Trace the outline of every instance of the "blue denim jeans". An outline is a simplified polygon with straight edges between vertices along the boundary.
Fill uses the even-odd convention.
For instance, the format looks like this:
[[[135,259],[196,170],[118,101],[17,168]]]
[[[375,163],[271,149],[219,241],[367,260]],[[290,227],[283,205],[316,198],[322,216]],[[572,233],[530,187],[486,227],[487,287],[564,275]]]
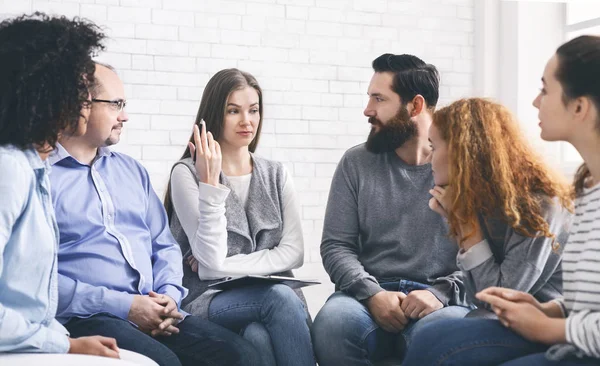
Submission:
[[[221,292],[214,297],[209,307],[209,319],[214,322],[236,332],[240,333],[258,349],[262,357],[262,366],[315,366],[315,361],[308,324],[307,313],[303,303],[292,289],[283,284],[252,286]]]
[[[545,358],[544,353],[548,347],[544,345],[529,341],[503,326],[496,320],[484,319],[448,319],[424,326],[414,338],[407,352],[403,366],[427,365],[436,366],[449,366],[453,365],[470,366],[500,365],[505,366],[573,366],[599,364],[599,360],[585,359],[569,359],[558,362],[550,361]]]
[[[233,332],[200,317],[188,316],[178,325],[180,332],[169,336],[161,336],[154,338],[144,333],[127,321],[107,314],[101,314],[82,319],[75,318],[65,325],[71,336],[75,338],[79,337],[97,335],[115,338],[119,348],[139,353],[152,359],[161,366],[196,366],[241,365],[256,366],[262,365],[257,349],[252,344]]]
[[[392,356],[402,357],[404,348],[411,342],[412,335],[418,332],[426,324],[445,318],[460,318],[466,315],[471,309],[455,306],[445,307],[417,321],[411,321],[400,334],[389,333],[380,328],[373,319],[367,308],[353,297],[339,291],[329,298],[316,317],[312,329],[312,333],[317,360],[321,366],[336,366],[369,365]],[[383,288],[389,291],[397,291],[408,293],[414,290],[427,289],[427,285],[411,281],[401,280],[402,281],[380,284]]]

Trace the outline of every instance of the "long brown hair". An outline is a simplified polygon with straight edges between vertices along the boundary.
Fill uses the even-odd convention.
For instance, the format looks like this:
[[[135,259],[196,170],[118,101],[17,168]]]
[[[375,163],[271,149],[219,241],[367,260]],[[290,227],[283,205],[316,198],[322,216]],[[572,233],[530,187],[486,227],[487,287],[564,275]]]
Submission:
[[[584,96],[589,97],[600,112],[600,37],[587,35],[575,38],[559,47],[556,52],[558,63],[556,77],[563,89],[563,103],[565,106],[572,100]],[[575,176],[574,188],[577,195],[581,194],[591,174],[586,164],[584,162],[579,168]],[[600,133],[600,118],[596,126]]]
[[[459,236],[459,225],[466,225],[473,229],[468,233],[463,233],[462,241],[472,235],[479,215],[500,217],[519,233],[534,238],[538,232],[547,237],[554,237],[542,213],[543,196],[557,198],[562,206],[572,210],[572,196],[570,187],[560,176],[551,170],[526,142],[511,112],[500,104],[480,98],[460,99],[434,113],[433,122],[448,145],[449,167],[449,179],[451,183],[447,191],[451,203],[448,216],[451,236]]]
[[[200,120],[204,120],[206,124],[206,131],[211,132],[215,140],[219,140],[223,132],[223,128],[228,98],[234,91],[250,87],[255,89],[259,98],[259,112],[260,118],[256,133],[254,138],[248,147],[250,152],[255,152],[257,146],[259,141],[262,127],[263,115],[263,110],[262,91],[256,79],[249,73],[234,68],[222,70],[216,73],[208,82],[204,90],[196,117],[195,124],[201,127]],[[173,210],[173,206],[171,196],[171,179],[169,178],[168,186],[165,194],[164,205],[170,220]],[[191,157],[189,146],[186,143],[186,148],[180,159],[183,159]],[[193,132],[188,141],[194,142]]]

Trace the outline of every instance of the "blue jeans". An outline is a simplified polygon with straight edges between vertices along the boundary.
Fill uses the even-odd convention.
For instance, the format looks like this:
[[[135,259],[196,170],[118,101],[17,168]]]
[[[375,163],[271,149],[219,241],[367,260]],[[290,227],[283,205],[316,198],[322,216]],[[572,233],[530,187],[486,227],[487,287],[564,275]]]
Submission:
[[[127,321],[107,314],[99,314],[91,317],[82,319],[76,318],[68,322],[65,326],[73,338],[96,335],[115,338],[119,348],[125,349],[142,354],[157,362],[160,366],[239,365],[257,366],[262,365],[259,354],[253,345],[238,335],[226,329],[207,320],[193,316],[186,317],[178,326],[180,333],[169,336],[161,336],[154,338],[144,333]]]
[[[570,359],[558,362],[546,360],[544,353],[548,347],[544,345],[529,341],[503,326],[496,320],[484,319],[446,319],[433,324],[426,325],[415,336],[409,348],[402,366],[424,365],[439,366],[443,365],[480,366],[492,365],[513,366],[570,366],[598,364],[598,360],[586,359]]]
[[[553,361],[547,360],[544,353],[536,353],[538,354],[533,354],[523,357],[501,364],[500,366],[577,366],[598,365],[600,362],[600,360],[596,359],[587,358],[583,359],[572,358],[560,361]]]
[[[221,292],[214,297],[209,307],[209,320],[235,332],[243,333],[244,338],[254,344],[263,358],[260,365],[267,366],[315,366],[315,361],[311,341],[306,310],[302,301],[290,287],[283,285],[278,284],[245,287]]]
[[[315,351],[320,366],[336,366],[369,365],[392,356],[402,357],[404,348],[411,342],[412,335],[420,331],[423,326],[431,322],[450,317],[464,317],[471,309],[455,306],[445,307],[417,321],[411,321],[400,334],[389,333],[380,328],[373,319],[367,308],[353,297],[338,291],[329,298],[316,317],[312,329]],[[397,282],[380,284],[383,288],[389,291],[397,291],[408,293],[413,290],[427,289],[427,285],[405,280]]]

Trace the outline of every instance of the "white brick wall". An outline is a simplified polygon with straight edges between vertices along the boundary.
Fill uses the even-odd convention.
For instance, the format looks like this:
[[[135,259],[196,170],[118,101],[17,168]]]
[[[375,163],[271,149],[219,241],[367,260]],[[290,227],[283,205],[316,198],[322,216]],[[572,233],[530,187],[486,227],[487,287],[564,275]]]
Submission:
[[[0,0],[0,18],[37,10],[71,16],[82,15],[105,27],[110,39],[105,53],[98,58],[118,68],[128,93],[130,118],[117,149],[140,159],[149,171],[155,188],[161,195],[164,191],[171,165],[182,153],[191,129],[203,88],[211,75],[222,68],[238,67],[254,74],[263,88],[265,100],[264,127],[259,154],[285,162],[293,177],[299,194],[307,248],[306,261],[320,262],[318,251],[328,190],[336,164],[346,149],[363,141],[368,133],[368,126],[362,113],[366,100],[366,90],[371,74],[370,62],[382,53],[413,53],[438,66],[442,74],[441,103],[470,94],[473,88],[473,0],[99,0]]]

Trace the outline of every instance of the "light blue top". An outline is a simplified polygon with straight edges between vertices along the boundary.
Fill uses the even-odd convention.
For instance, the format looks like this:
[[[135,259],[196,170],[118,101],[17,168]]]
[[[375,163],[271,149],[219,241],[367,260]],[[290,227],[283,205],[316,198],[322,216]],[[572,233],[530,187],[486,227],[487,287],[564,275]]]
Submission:
[[[60,295],[57,318],[64,323],[73,317],[87,317],[100,313],[108,313],[126,320],[135,294],[147,295],[151,290],[172,297],[178,305],[188,292],[181,284],[183,272],[181,251],[170,231],[166,213],[160,200],[152,188],[148,174],[144,167],[134,159],[124,154],[113,152],[107,148],[100,148],[97,156],[91,165],[80,163],[58,144],[56,149],[49,158],[51,165],[52,196],[60,232],[58,289]]]
[[[50,193],[49,168],[48,162],[43,162],[35,150],[31,149],[23,151],[13,146],[0,146],[0,352],[30,352],[65,353],[69,351],[68,331],[54,319],[58,301],[57,278],[57,256],[58,234]]]

